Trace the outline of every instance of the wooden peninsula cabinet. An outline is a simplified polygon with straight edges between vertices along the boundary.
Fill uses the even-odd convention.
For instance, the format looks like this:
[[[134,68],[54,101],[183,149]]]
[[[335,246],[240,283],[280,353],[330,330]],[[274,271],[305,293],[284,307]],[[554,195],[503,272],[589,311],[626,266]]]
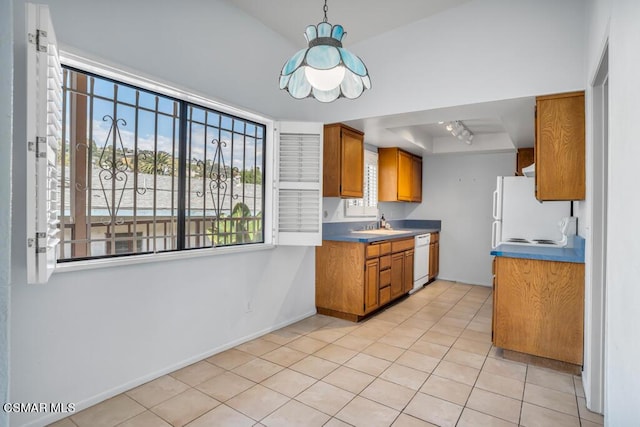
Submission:
[[[493,341],[494,345],[504,349],[569,363],[575,365],[583,365],[584,272],[584,264],[576,263],[504,257],[500,256],[494,259],[494,292]]]
[[[409,292],[413,287],[414,238],[406,239],[387,240],[373,243],[361,243],[324,240],[322,246],[316,248],[316,305],[318,313],[358,322],[368,314]]]
[[[396,147],[378,148],[379,179],[378,190],[378,201],[386,201],[422,202],[422,158],[402,150]]]
[[[541,201],[566,200],[584,200],[586,188],[585,179],[585,108],[584,91],[536,97],[536,105],[535,170],[536,198]]]
[[[323,197],[363,198],[364,156],[364,133],[340,123],[324,125],[323,160]]]

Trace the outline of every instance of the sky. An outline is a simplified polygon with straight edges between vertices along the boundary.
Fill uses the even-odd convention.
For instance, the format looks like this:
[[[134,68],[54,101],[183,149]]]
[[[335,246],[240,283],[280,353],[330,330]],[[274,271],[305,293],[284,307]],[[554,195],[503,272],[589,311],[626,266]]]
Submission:
[[[230,165],[233,161],[233,166],[241,170],[257,166],[263,169],[264,129],[259,126],[193,105],[189,112],[191,119],[188,130],[191,142],[187,157],[193,159],[215,161],[215,150],[214,139],[224,141],[227,145],[222,147],[225,165]],[[136,124],[136,112],[134,107],[123,103],[136,104],[136,89],[120,84],[116,85],[119,104],[114,112],[114,102],[100,97],[114,99],[114,82],[95,77],[93,91],[95,95],[92,105],[88,106],[91,115],[92,135],[100,153],[108,137],[107,146],[113,146],[111,129],[112,121],[109,116],[118,118],[119,134],[126,150],[133,150],[135,146]],[[157,125],[155,112],[138,108],[137,133],[138,150],[146,150],[153,151],[157,143],[157,151],[172,153],[177,157],[178,149],[178,121],[173,119],[174,109],[178,112],[178,103],[173,99],[140,90],[138,101],[140,107],[155,110],[157,98],[158,108]],[[121,206],[125,209],[132,205],[133,190],[132,179],[115,182],[119,199],[122,186],[126,186]],[[93,184],[92,200],[95,206],[101,206],[105,204],[96,175]],[[203,184],[198,180],[191,184],[191,193],[201,191]],[[157,208],[168,207],[171,200],[158,200]],[[192,208],[202,209],[202,201],[194,199]],[[138,194],[140,206],[150,203],[143,203],[144,195]],[[253,200],[253,189],[247,189],[249,200]],[[256,137],[246,137],[240,132],[245,132]],[[230,200],[225,200],[225,204],[231,209]],[[144,181],[145,177],[142,173],[138,178]],[[157,201],[149,201],[153,207]],[[211,201],[206,206],[211,209]],[[107,198],[111,199],[110,190]],[[243,191],[236,188],[234,192]],[[120,149],[120,141],[116,143]],[[209,125],[204,125],[205,119]],[[100,171],[94,170],[94,175]],[[167,176],[162,178],[173,179]]]
[[[196,107],[190,111],[192,121],[189,132],[191,136],[191,150],[189,158],[214,160],[215,147],[211,140],[217,139],[226,142],[223,152],[225,162],[228,166],[233,156],[233,166],[241,170],[251,168],[256,164],[262,168],[263,157],[262,152],[264,137],[262,128],[247,122]],[[177,156],[178,121],[170,117],[178,107],[173,99],[139,90],[139,106],[155,110],[156,97],[158,99],[158,112],[166,114],[158,114],[157,141],[155,137],[155,113],[139,109],[138,116],[138,149],[143,150],[153,150],[156,143],[158,151],[175,152]],[[106,115],[114,117],[114,105],[112,101],[94,98],[93,109],[93,138],[100,149],[103,146],[111,125],[111,120],[102,120]],[[125,148],[133,149],[135,138],[135,107],[119,104],[115,113],[119,119],[124,119],[126,124],[119,122],[119,130]],[[114,83],[95,77],[94,94],[113,99],[114,91]],[[136,90],[124,85],[117,85],[118,100],[126,103],[135,104]],[[245,123],[247,134],[257,134],[258,138],[245,137],[241,134],[233,131],[245,132]],[[244,140],[245,146],[244,153],[241,146]],[[209,125],[205,127],[203,123],[206,119]],[[176,142],[174,147],[174,133]]]

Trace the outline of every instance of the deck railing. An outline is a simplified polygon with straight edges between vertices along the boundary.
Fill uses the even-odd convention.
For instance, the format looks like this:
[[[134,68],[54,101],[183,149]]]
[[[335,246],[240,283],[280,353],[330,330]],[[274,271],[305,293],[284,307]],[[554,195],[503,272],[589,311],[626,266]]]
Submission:
[[[85,235],[90,237],[83,239],[76,238],[76,232],[81,225],[70,223],[69,218],[62,222],[64,226],[60,247],[59,260],[115,255],[169,251],[176,249],[177,217],[134,218],[130,217],[121,218],[116,224],[104,222],[99,218],[94,217],[93,221],[84,225],[87,229]],[[185,247],[189,249],[196,248],[236,245],[263,242],[262,218],[258,215],[248,217],[199,217],[189,218],[186,222],[187,226]]]

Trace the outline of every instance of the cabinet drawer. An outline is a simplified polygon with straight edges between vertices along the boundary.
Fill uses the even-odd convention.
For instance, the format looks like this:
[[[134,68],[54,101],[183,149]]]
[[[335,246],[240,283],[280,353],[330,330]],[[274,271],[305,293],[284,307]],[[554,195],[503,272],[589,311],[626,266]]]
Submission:
[[[371,244],[366,247],[366,258],[371,258],[378,257],[380,254],[380,245],[378,244]]]
[[[379,276],[379,288],[383,288],[390,285],[391,283],[391,269],[388,269],[380,271]]]
[[[385,242],[380,244],[379,243],[380,249],[380,255],[386,255],[391,253],[391,242]]]
[[[379,290],[379,297],[381,307],[384,304],[388,303],[391,299],[391,287],[387,286]]]
[[[392,252],[394,253],[403,251],[411,249],[414,249],[414,238],[410,239],[395,241],[391,242],[392,244]]]
[[[380,262],[379,266],[380,270],[384,270],[390,268],[391,264],[391,257],[390,255],[380,256]]]

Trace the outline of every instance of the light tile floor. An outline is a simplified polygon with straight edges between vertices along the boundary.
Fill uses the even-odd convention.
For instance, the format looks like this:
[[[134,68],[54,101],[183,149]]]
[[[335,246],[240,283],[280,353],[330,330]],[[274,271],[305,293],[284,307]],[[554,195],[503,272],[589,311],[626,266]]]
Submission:
[[[54,426],[190,426],[438,426],[588,426],[603,425],[603,416],[587,411],[580,377],[505,360],[491,343],[492,298],[490,288],[443,281],[436,281],[395,305],[358,324],[320,315],[316,315],[152,381],[57,422]]]

